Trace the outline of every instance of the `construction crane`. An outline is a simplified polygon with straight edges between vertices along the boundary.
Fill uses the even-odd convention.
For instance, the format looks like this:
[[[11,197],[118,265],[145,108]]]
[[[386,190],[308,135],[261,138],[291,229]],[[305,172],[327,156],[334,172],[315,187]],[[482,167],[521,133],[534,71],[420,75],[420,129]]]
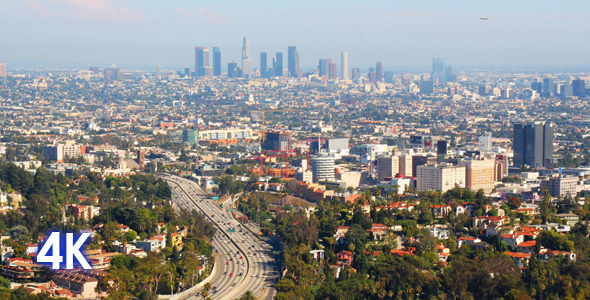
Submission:
[[[267,110],[251,111],[251,113],[261,113],[261,117],[262,121],[261,126],[261,145],[263,145],[265,140],[265,134],[266,136],[265,129],[265,113],[270,112],[280,112],[297,111],[301,111],[298,109],[274,109],[270,110]]]

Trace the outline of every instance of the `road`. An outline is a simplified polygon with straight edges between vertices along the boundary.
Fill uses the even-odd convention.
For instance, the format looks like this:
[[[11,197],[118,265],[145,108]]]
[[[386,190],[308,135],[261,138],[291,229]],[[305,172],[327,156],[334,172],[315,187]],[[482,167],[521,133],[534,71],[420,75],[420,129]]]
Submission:
[[[162,178],[168,182],[172,190],[172,201],[179,207],[189,210],[194,209],[201,212],[218,227],[218,231],[212,239],[212,243],[215,253],[215,271],[205,280],[211,283],[212,288],[208,295],[213,299],[233,299],[238,298],[250,289],[258,299],[272,299],[275,293],[274,286],[278,277],[278,272],[276,262],[272,255],[272,246],[245,228],[227,211],[229,201],[222,209],[204,192],[196,182],[176,176],[165,174],[160,174]],[[201,298],[200,293],[204,285],[200,284],[171,298],[174,299],[190,299]]]

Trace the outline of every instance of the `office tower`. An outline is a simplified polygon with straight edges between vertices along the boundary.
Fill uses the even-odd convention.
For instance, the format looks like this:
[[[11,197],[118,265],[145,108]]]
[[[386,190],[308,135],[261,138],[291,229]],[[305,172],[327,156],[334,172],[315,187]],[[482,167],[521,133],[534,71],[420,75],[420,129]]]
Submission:
[[[228,63],[228,67],[227,65],[228,71],[228,77],[231,78],[237,78],[238,76],[238,68],[237,63],[233,62],[232,63]]]
[[[560,89],[560,97],[565,98],[574,96],[573,90],[573,86],[571,85],[562,85]]]
[[[352,80],[356,80],[360,79],[360,70],[357,68],[353,68],[352,71]]]
[[[412,168],[412,156],[407,154],[406,154],[399,156],[399,174],[408,177],[413,177]]]
[[[459,166],[465,167],[465,174],[466,178],[465,182],[465,186],[475,192],[481,189],[483,189],[485,193],[489,193],[493,190],[495,181],[494,175],[495,173],[495,160],[476,160],[471,160],[463,161],[459,162]]]
[[[335,160],[333,157],[325,156],[317,156],[311,158],[310,165],[312,172],[313,182],[317,182],[334,181],[335,179]]]
[[[543,89],[543,83],[541,82],[532,82],[531,85],[531,89],[539,93],[541,93]]]
[[[578,177],[570,176],[572,177],[559,175],[560,176],[551,177],[547,179],[541,181],[541,191],[543,192],[544,189],[547,189],[547,191],[551,196],[556,198],[568,196],[575,197],[577,194],[577,187]]]
[[[383,71],[382,64],[381,62],[377,62],[376,65],[376,81],[379,82],[383,81]]]
[[[275,56],[273,67],[275,74],[275,76],[280,77],[284,76],[283,75],[283,53],[281,52],[277,52]]]
[[[329,72],[331,61],[330,59],[321,59],[320,58],[318,67],[319,71],[319,76],[329,75]]]
[[[387,83],[393,83],[393,79],[394,75],[393,71],[385,71],[383,77],[384,81]]]
[[[548,97],[549,97],[555,94],[556,93],[556,89],[555,80],[552,78],[544,78],[543,81],[543,96]]]
[[[580,79],[576,79],[572,81],[573,93],[574,96],[583,97],[585,94],[585,81]],[[2,76],[1,73],[1,71],[0,72],[0,76]],[[1,69],[1,65],[0,68]]]
[[[375,83],[377,81],[376,78],[376,72],[374,71],[370,71],[367,75],[368,78],[370,83]]]
[[[426,165],[422,165],[417,167],[417,191],[422,192],[430,190],[436,190],[444,192],[452,189],[456,186],[463,188],[465,187],[466,168],[462,166],[440,165],[436,165],[430,166]]]
[[[250,54],[249,42],[247,37],[243,37],[242,58],[242,77],[246,77],[248,78],[252,75],[253,71],[253,63]]]
[[[264,143],[262,146],[263,150],[278,151],[289,151],[291,147],[292,136],[292,132],[266,132],[265,137]]]
[[[342,80],[349,80],[348,61],[348,52],[342,52],[341,55],[341,76]]]
[[[218,47],[213,47],[213,76],[221,76],[221,55],[220,48]]]
[[[396,176],[399,172],[399,156],[394,156],[392,157],[379,157],[377,160],[377,177],[378,181],[383,181],[389,178],[390,179]]]
[[[205,47],[195,47],[195,77],[202,77],[206,75],[206,69],[209,65],[209,50]]]
[[[6,64],[4,63],[0,63],[0,77],[7,77]]]
[[[184,71],[184,77],[186,78],[190,78],[191,76],[191,72],[190,68],[185,68]]]
[[[158,80],[161,76],[161,70],[160,65],[156,65],[155,74],[155,76]]]
[[[289,72],[288,76],[291,77],[298,77],[299,71],[299,56],[295,46],[289,46],[288,49],[288,72]]]
[[[268,71],[267,62],[268,64],[267,53],[265,52],[261,52],[260,55],[260,76],[264,78],[268,78]]]
[[[431,81],[432,79],[433,84],[438,84],[446,82],[445,73],[445,59],[442,57],[435,57],[433,59],[432,72],[432,76]]]
[[[337,66],[335,62],[330,62],[329,67],[329,71],[328,73],[329,79],[336,79],[337,77]]]
[[[441,140],[437,142],[437,154],[440,155],[447,155],[447,141]]]
[[[421,81],[420,84],[420,94],[432,94],[433,92],[433,81]]]
[[[198,137],[199,135],[198,130],[190,129],[184,129],[182,133],[182,136],[183,142],[188,144],[193,145],[198,144]]]
[[[522,122],[514,123],[514,137],[513,142],[514,158],[513,160],[514,166],[519,167],[523,165],[527,165],[533,167],[552,167],[553,163],[554,124],[547,122],[536,122],[532,123]]]

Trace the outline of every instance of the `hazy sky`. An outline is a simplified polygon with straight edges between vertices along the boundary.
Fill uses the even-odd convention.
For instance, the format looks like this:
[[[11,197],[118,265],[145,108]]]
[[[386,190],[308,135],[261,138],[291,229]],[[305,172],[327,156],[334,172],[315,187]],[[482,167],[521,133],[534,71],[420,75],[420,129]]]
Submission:
[[[316,67],[319,58],[331,58],[339,64],[341,51],[349,52],[349,67],[367,68],[382,60],[385,71],[413,68],[428,70],[433,56],[444,56],[448,63],[457,67],[524,66],[590,66],[590,19],[586,16],[590,10],[590,1],[500,0],[394,0],[372,1],[346,0],[295,0],[289,1],[221,0],[0,0],[0,62],[7,62],[8,68],[25,67],[79,67],[115,65],[129,68],[140,67],[151,68],[158,63],[164,69],[177,69],[194,65],[194,46],[220,46],[222,53],[222,64],[240,60],[242,37],[248,36],[256,68],[260,51],[267,51],[270,59],[278,50],[284,52],[286,67],[287,45],[297,45],[302,68]],[[481,16],[489,17],[488,21],[479,20]]]

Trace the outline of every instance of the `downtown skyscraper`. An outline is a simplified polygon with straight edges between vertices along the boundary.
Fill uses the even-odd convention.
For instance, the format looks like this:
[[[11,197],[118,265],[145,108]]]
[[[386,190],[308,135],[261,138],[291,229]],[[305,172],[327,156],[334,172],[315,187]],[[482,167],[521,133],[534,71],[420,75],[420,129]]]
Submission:
[[[267,53],[265,52],[261,52],[260,55],[260,76],[263,78],[267,78],[269,77],[268,70],[268,62]]]
[[[283,76],[283,53],[281,52],[277,52],[274,61],[273,66],[274,72],[274,76],[281,77]]]
[[[348,52],[342,52],[341,57],[341,76],[342,80],[349,80],[348,60]]]
[[[218,47],[213,47],[213,76],[221,76],[221,55],[220,48]]]
[[[242,71],[243,77],[250,77],[253,73],[253,63],[250,55],[250,51],[249,42],[247,37],[243,37],[242,58]]]
[[[376,81],[379,82],[383,81],[383,69],[382,64],[381,62],[377,62],[376,65]]]
[[[295,46],[289,46],[288,49],[288,76],[291,77],[298,77],[299,71],[299,56]]]
[[[519,167],[523,165],[527,165],[533,167],[552,167],[553,163],[553,151],[554,133],[555,125],[549,122],[518,122],[513,125],[514,132],[513,147],[514,155],[513,162],[514,166]]]
[[[207,70],[209,67],[209,49],[205,47],[195,47],[195,77],[203,77],[207,75]]]
[[[445,69],[445,59],[442,57],[435,57],[434,59],[433,57],[432,72],[432,77],[431,81],[435,84],[443,83],[446,82]]]

